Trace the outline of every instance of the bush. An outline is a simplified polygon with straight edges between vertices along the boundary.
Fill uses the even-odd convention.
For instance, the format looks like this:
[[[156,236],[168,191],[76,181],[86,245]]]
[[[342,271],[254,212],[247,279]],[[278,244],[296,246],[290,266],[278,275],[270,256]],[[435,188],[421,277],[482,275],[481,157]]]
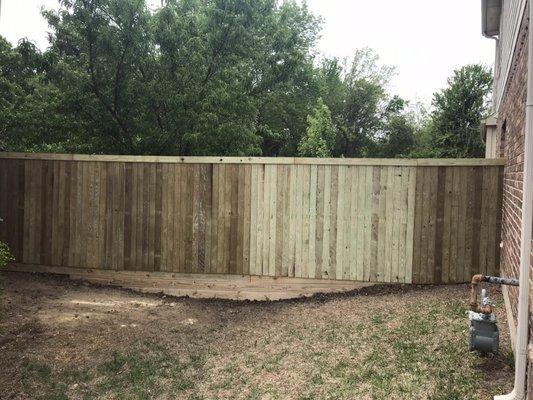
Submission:
[[[0,268],[2,268],[6,266],[8,262],[13,260],[11,253],[6,243],[0,242]]]
[[[325,103],[319,98],[317,107],[313,110],[313,114],[308,116],[307,119],[308,125],[306,133],[299,142],[298,151],[299,156],[304,157],[332,157],[332,150],[335,143],[336,129],[331,117],[331,112]]]

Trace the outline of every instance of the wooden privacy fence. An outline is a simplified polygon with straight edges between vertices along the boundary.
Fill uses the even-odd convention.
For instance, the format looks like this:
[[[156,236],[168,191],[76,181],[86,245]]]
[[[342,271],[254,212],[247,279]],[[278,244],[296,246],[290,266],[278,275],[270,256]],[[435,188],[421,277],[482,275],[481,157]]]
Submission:
[[[408,160],[179,157],[96,156],[9,153],[0,154],[0,238],[9,244],[18,264],[82,268],[125,271],[157,271],[211,274],[228,274],[386,282],[429,283],[465,282],[475,273],[494,274],[498,273],[503,164],[501,160]]]

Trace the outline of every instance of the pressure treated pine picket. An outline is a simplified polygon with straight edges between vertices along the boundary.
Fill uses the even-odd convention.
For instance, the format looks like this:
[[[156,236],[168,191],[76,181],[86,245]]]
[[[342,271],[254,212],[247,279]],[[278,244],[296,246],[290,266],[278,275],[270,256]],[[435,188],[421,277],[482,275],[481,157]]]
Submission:
[[[191,157],[94,156],[15,153],[0,153],[0,239],[8,243],[19,264],[126,271],[251,275],[382,282],[433,283],[466,282],[473,273],[498,274],[501,215],[502,160],[408,160]]]

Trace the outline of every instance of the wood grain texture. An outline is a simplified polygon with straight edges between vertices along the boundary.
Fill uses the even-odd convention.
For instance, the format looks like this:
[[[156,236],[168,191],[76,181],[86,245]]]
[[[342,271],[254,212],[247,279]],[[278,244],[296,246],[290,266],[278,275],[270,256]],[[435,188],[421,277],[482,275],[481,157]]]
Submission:
[[[505,166],[505,158],[486,159],[472,158],[450,159],[411,159],[389,158],[385,159],[371,158],[312,158],[290,157],[229,157],[203,156],[199,157],[191,156],[146,156],[124,155],[94,155],[72,154],[36,153],[2,152],[0,157],[4,159],[37,160],[76,161],[91,161],[133,163],[158,163],[181,164],[256,164],[265,165],[269,164],[280,165],[337,165],[382,166]]]
[[[0,162],[0,239],[7,242],[19,263],[98,270],[247,275],[375,282],[438,283],[466,282],[473,273],[497,274],[500,254],[502,167],[498,162],[463,160],[386,160],[318,160],[314,163],[309,159],[187,158],[128,158],[109,156],[21,155],[1,153]]]

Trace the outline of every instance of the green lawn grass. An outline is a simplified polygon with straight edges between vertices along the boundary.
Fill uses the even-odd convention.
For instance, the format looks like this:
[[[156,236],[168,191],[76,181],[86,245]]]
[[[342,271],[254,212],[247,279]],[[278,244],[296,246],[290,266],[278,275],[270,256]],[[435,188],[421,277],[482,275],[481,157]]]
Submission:
[[[117,346],[108,341],[107,348],[99,348],[94,356],[87,354],[88,363],[60,363],[42,356],[35,349],[21,356],[15,367],[20,371],[22,391],[29,399],[176,399],[194,400],[223,399],[289,399],[300,400],[323,399],[418,399],[443,400],[489,399],[491,395],[506,392],[512,384],[512,353],[504,345],[501,353],[494,357],[468,352],[468,329],[465,304],[459,297],[467,286],[448,287],[441,287],[362,297],[341,297],[323,302],[314,300],[260,304],[221,302],[183,303],[184,309],[198,303],[204,311],[222,319],[192,327],[190,332],[184,326],[169,330],[164,324],[173,314],[161,314],[161,326],[151,326],[149,333]],[[496,296],[497,303],[502,306],[500,297]],[[140,314],[144,310],[133,307]]]

